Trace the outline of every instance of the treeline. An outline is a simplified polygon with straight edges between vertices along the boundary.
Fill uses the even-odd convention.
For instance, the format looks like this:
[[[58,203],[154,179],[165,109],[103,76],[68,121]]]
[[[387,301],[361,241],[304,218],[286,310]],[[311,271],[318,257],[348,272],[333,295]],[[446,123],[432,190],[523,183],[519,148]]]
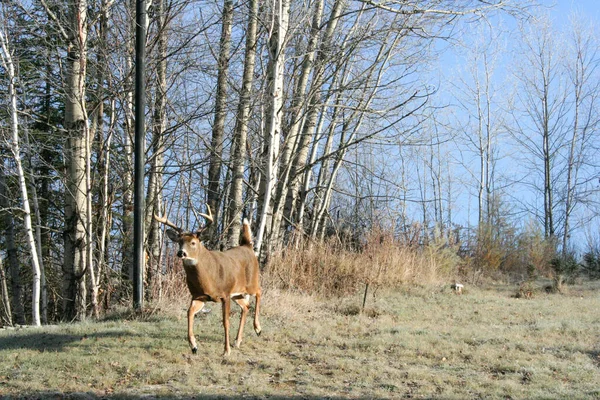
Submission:
[[[485,19],[507,16],[523,22],[535,12],[531,2],[426,0],[400,3],[361,0],[265,1],[220,1],[156,0],[148,3],[145,209],[146,297],[159,296],[161,277],[173,267],[164,246],[162,231],[152,215],[163,215],[190,231],[198,227],[197,213],[211,209],[215,222],[209,226],[212,249],[237,244],[242,216],[252,220],[256,249],[263,261],[276,260],[299,235],[312,244],[350,235],[359,243],[376,227],[392,228],[396,238],[413,236],[420,247],[436,241],[454,249],[459,240],[470,245],[469,253],[481,244],[485,226],[499,227],[506,222],[500,208],[507,185],[496,173],[498,151],[491,108],[481,112],[474,127],[456,121],[454,130],[438,118],[435,90],[422,75],[435,57],[436,44]],[[2,156],[0,167],[2,318],[5,323],[45,323],[56,320],[82,320],[129,298],[132,267],[135,2],[103,0],[17,0],[1,4],[2,63],[0,67]],[[538,107],[551,104],[545,97],[539,103],[535,85],[511,112],[517,122],[530,117],[518,142],[536,156],[532,169],[548,175],[540,187],[545,202],[528,204],[528,213],[542,217],[545,238],[557,242],[553,250],[566,249],[574,209],[589,200],[590,164],[588,157],[595,127],[588,83],[580,102],[572,101],[578,86],[564,87],[568,104],[577,104],[577,114],[558,110],[556,115],[577,115],[578,126],[553,134],[553,117],[545,114],[538,120]],[[479,186],[479,234],[455,224],[456,186]],[[457,143],[463,153],[476,154],[477,166],[465,159],[472,181],[459,183],[453,180],[446,144]],[[486,98],[479,90],[474,102],[462,101],[469,113],[471,104],[481,111]],[[530,128],[541,132],[542,149],[529,144]],[[565,189],[566,208],[557,207],[556,191]],[[466,80],[463,94],[485,85]],[[592,74],[573,72],[587,83]]]

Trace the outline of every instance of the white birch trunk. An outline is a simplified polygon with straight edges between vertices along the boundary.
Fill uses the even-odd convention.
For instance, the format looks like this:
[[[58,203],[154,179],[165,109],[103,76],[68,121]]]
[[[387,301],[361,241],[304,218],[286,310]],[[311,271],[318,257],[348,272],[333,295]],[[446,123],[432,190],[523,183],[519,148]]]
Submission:
[[[238,245],[241,225],[241,221],[243,205],[243,192],[244,170],[246,159],[245,153],[246,149],[248,125],[251,108],[251,102],[252,86],[255,66],[256,52],[257,20],[258,4],[259,0],[251,0],[249,3],[248,25],[246,37],[246,43],[243,78],[237,115],[234,137],[232,165],[232,181],[230,194],[229,215],[228,219],[230,224],[230,229],[228,235],[228,240],[229,248]]]
[[[300,171],[306,166],[310,141],[315,133],[315,128],[318,118],[318,113],[324,100],[321,94],[321,89],[325,82],[325,65],[329,56],[327,49],[332,45],[334,32],[336,31],[340,14],[343,12],[346,2],[342,0],[337,0],[334,4],[325,30],[316,64],[312,86],[312,92],[308,100],[307,111],[301,133],[298,139],[298,145],[292,162],[287,191],[284,201],[285,205],[283,212],[291,222],[296,222],[295,210],[297,205],[296,203],[302,176]],[[279,221],[281,221],[282,213],[278,213]]]
[[[273,16],[269,53],[270,57],[269,68],[269,102],[267,113],[267,125],[265,142],[267,147],[264,165],[264,186],[259,228],[256,239],[255,250],[260,255],[266,232],[266,228],[270,223],[272,215],[272,206],[271,201],[273,189],[276,183],[276,173],[277,169],[276,160],[279,154],[279,143],[281,134],[283,93],[284,63],[284,44],[289,22],[289,0],[273,0]]]
[[[35,235],[40,271],[40,315],[42,324],[46,324],[48,320],[47,308],[48,304],[47,289],[47,284],[45,270],[44,259],[42,251],[42,234],[41,227],[43,226],[39,204],[39,199],[36,188],[35,174],[30,164],[29,167],[30,176],[29,181],[29,188],[31,196],[31,203],[33,207],[33,213],[35,217]],[[25,145],[29,150],[30,146],[29,139],[29,134],[26,132],[24,136],[25,141]]]
[[[33,273],[32,298],[32,324],[36,326],[41,326],[40,313],[40,290],[41,274],[37,246],[32,227],[31,214],[26,182],[21,160],[18,131],[17,97],[15,85],[16,79],[13,61],[8,48],[8,40],[0,28],[0,43],[2,50],[2,63],[7,72],[9,81],[8,83],[11,123],[11,130],[12,138],[10,146],[15,161],[19,182],[24,212],[24,222],[27,239],[31,253],[31,258]]]
[[[67,165],[65,215],[65,258],[64,262],[65,280],[65,318],[70,319],[84,320],[86,316],[86,300],[87,292],[85,277],[90,255],[90,231],[91,227],[88,202],[89,186],[89,160],[88,138],[89,134],[85,91],[87,55],[87,0],[79,0],[69,5],[69,33],[67,55],[67,77],[65,89],[65,125],[68,136],[65,155]]]
[[[150,299],[156,294],[160,299],[161,293],[160,275],[162,240],[162,232],[157,221],[153,218],[153,214],[160,215],[164,214],[162,207],[162,189],[163,183],[165,140],[164,136],[167,128],[167,44],[168,40],[167,31],[167,20],[164,0],[156,1],[157,47],[158,58],[156,66],[155,93],[154,98],[152,124],[152,141],[150,145],[152,150],[150,174],[147,191],[145,215],[145,223],[147,235],[146,261],[144,274],[146,281],[146,289]]]
[[[218,59],[217,65],[218,67],[214,119],[211,142],[210,155],[210,160],[208,172],[207,203],[212,211],[214,219],[214,223],[209,224],[208,231],[209,240],[212,246],[216,245],[218,241],[217,235],[220,216],[220,209],[223,193],[221,186],[221,177],[225,123],[227,114],[228,92],[229,66],[233,13],[233,0],[225,0],[223,5],[222,18],[222,26]]]
[[[135,34],[136,27],[134,18],[136,7],[135,0],[132,0],[127,3],[132,17],[127,32],[127,46],[125,62],[126,77],[124,85],[125,87],[124,112],[125,126],[123,132],[123,148],[124,156],[123,187],[122,214],[121,221],[122,229],[121,252],[121,274],[123,279],[129,283],[132,282],[133,276],[133,161],[134,112],[134,87],[133,78],[134,74]]]
[[[314,9],[312,17],[311,28],[307,46],[306,53],[301,64],[302,68],[294,90],[292,101],[290,107],[289,126],[281,156],[278,186],[274,201],[274,213],[272,229],[274,233],[278,235],[283,214],[283,209],[287,194],[293,156],[297,150],[299,142],[299,134],[305,119],[306,105],[308,96],[307,89],[310,76],[314,69],[314,64],[315,56],[321,31],[321,27],[324,4],[324,0],[317,0],[314,5]]]

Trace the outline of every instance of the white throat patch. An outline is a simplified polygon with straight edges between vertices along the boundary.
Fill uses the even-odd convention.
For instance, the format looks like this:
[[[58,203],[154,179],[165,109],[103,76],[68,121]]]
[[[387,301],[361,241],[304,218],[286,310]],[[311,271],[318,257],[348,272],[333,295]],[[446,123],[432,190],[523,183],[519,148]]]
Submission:
[[[183,258],[182,260],[184,265],[190,267],[196,266],[197,264],[197,260],[193,258]]]

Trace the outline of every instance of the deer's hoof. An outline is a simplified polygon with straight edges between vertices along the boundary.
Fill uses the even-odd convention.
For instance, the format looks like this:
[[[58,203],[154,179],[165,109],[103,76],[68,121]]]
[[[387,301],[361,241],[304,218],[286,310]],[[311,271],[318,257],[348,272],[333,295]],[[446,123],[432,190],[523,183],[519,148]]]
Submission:
[[[198,349],[196,348],[198,347],[194,347],[193,349],[192,347],[192,352],[193,354],[197,354]]]
[[[255,329],[255,331],[258,337],[259,336],[260,336],[262,332],[263,331],[259,328],[257,329]]]

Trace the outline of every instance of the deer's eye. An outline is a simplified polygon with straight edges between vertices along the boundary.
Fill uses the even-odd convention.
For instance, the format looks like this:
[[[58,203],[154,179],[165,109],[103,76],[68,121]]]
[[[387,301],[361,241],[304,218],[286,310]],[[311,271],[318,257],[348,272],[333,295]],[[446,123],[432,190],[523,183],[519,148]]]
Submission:
[[[198,241],[193,240],[192,242],[191,240],[191,246],[194,246],[192,247],[196,246],[197,242]]]

